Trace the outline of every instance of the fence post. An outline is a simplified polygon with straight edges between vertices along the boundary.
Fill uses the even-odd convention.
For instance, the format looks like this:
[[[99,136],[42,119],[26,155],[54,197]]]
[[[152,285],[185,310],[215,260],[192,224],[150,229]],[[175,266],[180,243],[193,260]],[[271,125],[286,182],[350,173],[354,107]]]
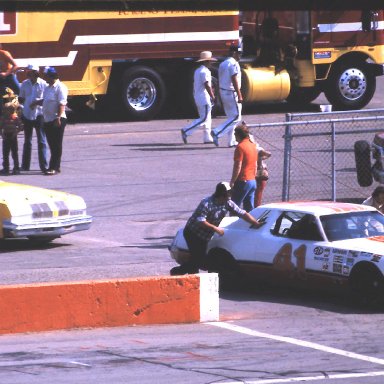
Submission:
[[[291,126],[287,123],[285,127],[284,142],[284,153],[283,176],[283,182],[282,197],[282,201],[289,201],[289,196],[290,176],[290,171],[291,149],[291,142],[292,138],[291,133]],[[291,114],[287,113],[286,116],[286,122],[293,120]]]
[[[332,121],[331,126],[332,138],[331,136],[332,154],[332,201],[336,201],[336,156],[335,143],[336,139],[335,126],[335,122]]]

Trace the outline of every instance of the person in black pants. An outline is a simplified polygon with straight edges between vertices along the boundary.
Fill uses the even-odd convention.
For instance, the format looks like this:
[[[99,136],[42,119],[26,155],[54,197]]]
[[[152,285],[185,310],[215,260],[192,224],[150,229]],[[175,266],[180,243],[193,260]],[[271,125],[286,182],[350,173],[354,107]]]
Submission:
[[[36,101],[36,105],[42,104],[44,123],[44,129],[51,154],[48,170],[44,173],[47,175],[58,175],[61,171],[60,167],[61,165],[62,149],[64,132],[67,121],[65,110],[67,104],[68,88],[59,80],[59,76],[55,68],[51,67],[45,67],[43,78],[49,85],[45,87],[42,101]]]
[[[216,232],[220,236],[224,236],[224,230],[218,226],[222,219],[229,213],[239,216],[247,222],[258,228],[263,224],[258,221],[246,211],[238,207],[231,199],[231,189],[228,182],[220,182],[216,187],[214,194],[202,200],[188,221],[183,232],[191,256],[189,261],[183,265],[172,268],[170,272],[171,275],[178,275],[198,273],[200,268],[204,265],[207,246],[209,241]]]

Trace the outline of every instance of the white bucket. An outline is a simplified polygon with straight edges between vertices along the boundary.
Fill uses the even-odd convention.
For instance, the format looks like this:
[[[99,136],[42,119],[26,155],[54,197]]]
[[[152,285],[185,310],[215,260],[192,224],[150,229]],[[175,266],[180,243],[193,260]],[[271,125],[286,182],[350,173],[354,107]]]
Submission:
[[[332,112],[332,105],[328,104],[324,105],[320,105],[320,111],[323,112]]]

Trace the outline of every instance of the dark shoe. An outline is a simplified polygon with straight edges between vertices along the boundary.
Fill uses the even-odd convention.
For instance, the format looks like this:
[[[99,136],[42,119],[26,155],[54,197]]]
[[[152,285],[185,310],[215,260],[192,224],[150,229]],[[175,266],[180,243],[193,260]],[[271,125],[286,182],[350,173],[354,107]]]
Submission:
[[[13,168],[12,174],[15,175],[19,175],[20,173],[20,169],[19,168],[15,168],[14,170]]]
[[[28,171],[31,169],[28,167],[22,166],[21,169],[23,171]]]
[[[181,129],[181,134],[184,145],[185,144],[189,143],[187,141],[187,136],[183,129]]]
[[[190,274],[195,274],[199,273],[199,269],[194,267],[182,265],[179,266],[175,267],[173,267],[170,271],[170,275],[172,276]]]
[[[182,267],[183,266],[175,266],[177,267],[173,267],[170,271],[170,275],[172,276],[183,275],[187,273]]]
[[[55,170],[47,170],[45,173],[45,175],[51,176],[52,175],[56,175],[59,173]]]
[[[0,175],[7,176],[10,174],[9,169],[4,169],[0,170]]]
[[[217,147],[219,147],[219,143],[217,135],[216,135],[212,133],[211,134],[213,141],[214,145]]]

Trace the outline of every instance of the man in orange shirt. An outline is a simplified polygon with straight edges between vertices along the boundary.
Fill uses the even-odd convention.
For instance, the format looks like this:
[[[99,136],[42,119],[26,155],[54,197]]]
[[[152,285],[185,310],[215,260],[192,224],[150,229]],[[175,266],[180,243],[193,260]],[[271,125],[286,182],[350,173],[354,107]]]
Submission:
[[[238,143],[234,153],[234,160],[232,176],[230,183],[232,190],[232,199],[239,207],[243,203],[244,209],[248,212],[254,208],[254,198],[256,187],[255,175],[256,175],[257,162],[258,154],[255,143],[250,140],[248,127],[244,123],[237,126],[234,132],[236,140]]]

